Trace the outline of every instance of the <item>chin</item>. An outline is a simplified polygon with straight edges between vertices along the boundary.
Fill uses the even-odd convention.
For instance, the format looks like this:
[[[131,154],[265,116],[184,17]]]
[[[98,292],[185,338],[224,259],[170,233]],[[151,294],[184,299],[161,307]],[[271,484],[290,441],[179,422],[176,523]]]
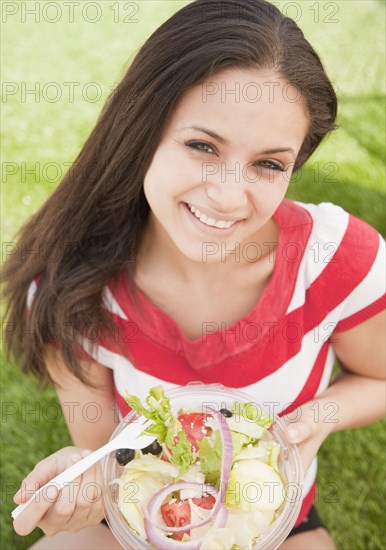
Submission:
[[[208,241],[208,242],[195,243],[194,246],[192,243],[183,245],[175,243],[180,253],[188,259],[194,262],[201,263],[212,263],[220,260],[220,247],[216,243]]]

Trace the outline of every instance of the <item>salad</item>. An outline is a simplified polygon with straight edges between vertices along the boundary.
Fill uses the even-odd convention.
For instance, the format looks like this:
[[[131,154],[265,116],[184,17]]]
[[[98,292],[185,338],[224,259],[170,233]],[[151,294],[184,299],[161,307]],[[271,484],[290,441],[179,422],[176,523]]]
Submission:
[[[268,430],[274,420],[252,403],[235,401],[228,408],[206,405],[205,410],[196,408],[182,408],[175,412],[161,385],[151,388],[144,406],[138,397],[126,393],[126,400],[132,409],[153,422],[141,435],[155,435],[157,440],[143,450],[121,449],[116,452],[115,458],[123,468],[122,476],[110,483],[118,483],[118,507],[131,529],[152,547],[158,550],[165,549],[209,550],[220,549],[238,550],[251,549],[279,514],[286,496],[285,484],[278,467],[280,447]]]

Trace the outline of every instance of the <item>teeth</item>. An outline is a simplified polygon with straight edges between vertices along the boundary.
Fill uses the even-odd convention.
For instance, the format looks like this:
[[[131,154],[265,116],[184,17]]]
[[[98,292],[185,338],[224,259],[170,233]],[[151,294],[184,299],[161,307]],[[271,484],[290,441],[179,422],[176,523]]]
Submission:
[[[193,206],[190,206],[188,203],[188,206],[191,211],[200,221],[209,226],[214,227],[220,228],[222,229],[231,227],[235,222],[222,220],[217,220],[208,217]]]

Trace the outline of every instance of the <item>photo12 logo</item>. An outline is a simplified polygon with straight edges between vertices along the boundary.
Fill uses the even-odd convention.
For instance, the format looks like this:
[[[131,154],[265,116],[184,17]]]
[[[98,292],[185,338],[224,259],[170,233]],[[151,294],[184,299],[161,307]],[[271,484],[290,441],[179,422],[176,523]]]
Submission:
[[[319,23],[330,24],[339,23],[338,15],[339,13],[339,6],[337,2],[305,0],[297,1],[283,1],[269,0],[271,5],[267,7],[268,13],[268,17],[273,17],[273,8],[278,8],[284,16],[298,22],[304,17],[312,18],[313,23]],[[235,0],[234,1],[220,0],[215,6],[219,12],[222,20],[227,21],[239,22],[248,18],[248,10],[242,3]],[[203,23],[209,20],[213,11],[213,6],[209,3],[202,2],[202,21]]]
[[[28,0],[26,1],[4,1],[0,3],[1,15],[1,19],[2,23],[7,23],[15,18],[22,23],[40,23],[42,22],[55,24],[59,22],[72,23],[79,21],[89,24],[95,24],[101,21],[104,17],[112,19],[116,23],[124,23],[131,24],[140,22],[138,15],[140,11],[140,5],[136,2],[129,2],[121,1],[111,2],[101,1],[95,2],[73,1],[38,1]]]

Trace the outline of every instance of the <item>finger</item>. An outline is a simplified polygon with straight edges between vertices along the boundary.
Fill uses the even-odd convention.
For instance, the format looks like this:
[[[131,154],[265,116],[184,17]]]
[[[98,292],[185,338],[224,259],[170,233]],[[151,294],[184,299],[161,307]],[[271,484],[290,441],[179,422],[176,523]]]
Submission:
[[[306,423],[302,422],[298,422],[294,425],[290,425],[286,430],[286,434],[289,441],[294,444],[297,444],[305,440],[310,437],[311,433],[310,426]]]
[[[315,450],[311,444],[310,446],[308,442],[304,442],[306,443],[301,443],[298,447],[298,449],[301,459],[303,471],[304,476],[310,466],[312,461],[315,456]]]
[[[64,529],[70,520],[75,510],[77,495],[81,481],[81,477],[79,477],[74,480],[65,484],[61,491],[59,496],[55,503],[51,506],[38,525],[46,535],[51,536]],[[66,462],[66,468],[82,459],[82,452],[79,450],[70,455],[70,456]]]
[[[86,472],[83,477],[81,489],[78,494],[78,501],[77,501],[81,515],[83,520],[89,520],[93,509],[97,506],[101,499],[102,488],[101,487],[101,481],[98,474],[99,464],[96,464],[95,466]]]
[[[13,497],[13,501],[18,505],[22,503],[22,489],[20,486],[20,488],[17,492]]]
[[[84,502],[80,497],[85,481],[92,475],[92,468],[77,478],[63,487],[60,497],[55,504],[48,511],[41,521],[38,526],[46,535],[51,536],[62,530],[71,531],[75,531],[85,526],[88,513],[89,503],[85,502],[84,505],[78,506]],[[79,460],[92,451],[85,451],[72,458]]]
[[[34,468],[26,477],[22,482],[19,490],[14,497],[14,501],[18,504],[22,503],[28,500],[37,490],[66,469],[73,463],[71,459],[72,455],[77,455],[81,456],[82,450],[75,447],[66,447],[59,450],[37,463]]]
[[[94,472],[94,493],[92,497],[93,503],[89,510],[89,513],[87,518],[88,524],[97,524],[101,522],[104,517],[104,511],[102,493],[102,472],[100,463],[95,465]]]
[[[19,490],[15,497],[19,503],[25,502],[41,487],[60,473],[61,463],[58,452],[57,452],[37,463],[34,468],[26,477],[22,482]]]
[[[75,503],[77,488],[80,482],[76,480],[65,486],[64,486],[60,492],[59,496],[55,503],[49,508],[44,516],[40,520],[37,525],[47,536],[52,536],[61,531],[68,530],[67,526],[75,509]]]
[[[36,496],[36,500],[27,506],[18,516],[14,521],[13,524],[15,530],[19,535],[24,536],[28,535],[38,524],[58,497],[58,488],[54,485],[50,485],[45,488]]]

